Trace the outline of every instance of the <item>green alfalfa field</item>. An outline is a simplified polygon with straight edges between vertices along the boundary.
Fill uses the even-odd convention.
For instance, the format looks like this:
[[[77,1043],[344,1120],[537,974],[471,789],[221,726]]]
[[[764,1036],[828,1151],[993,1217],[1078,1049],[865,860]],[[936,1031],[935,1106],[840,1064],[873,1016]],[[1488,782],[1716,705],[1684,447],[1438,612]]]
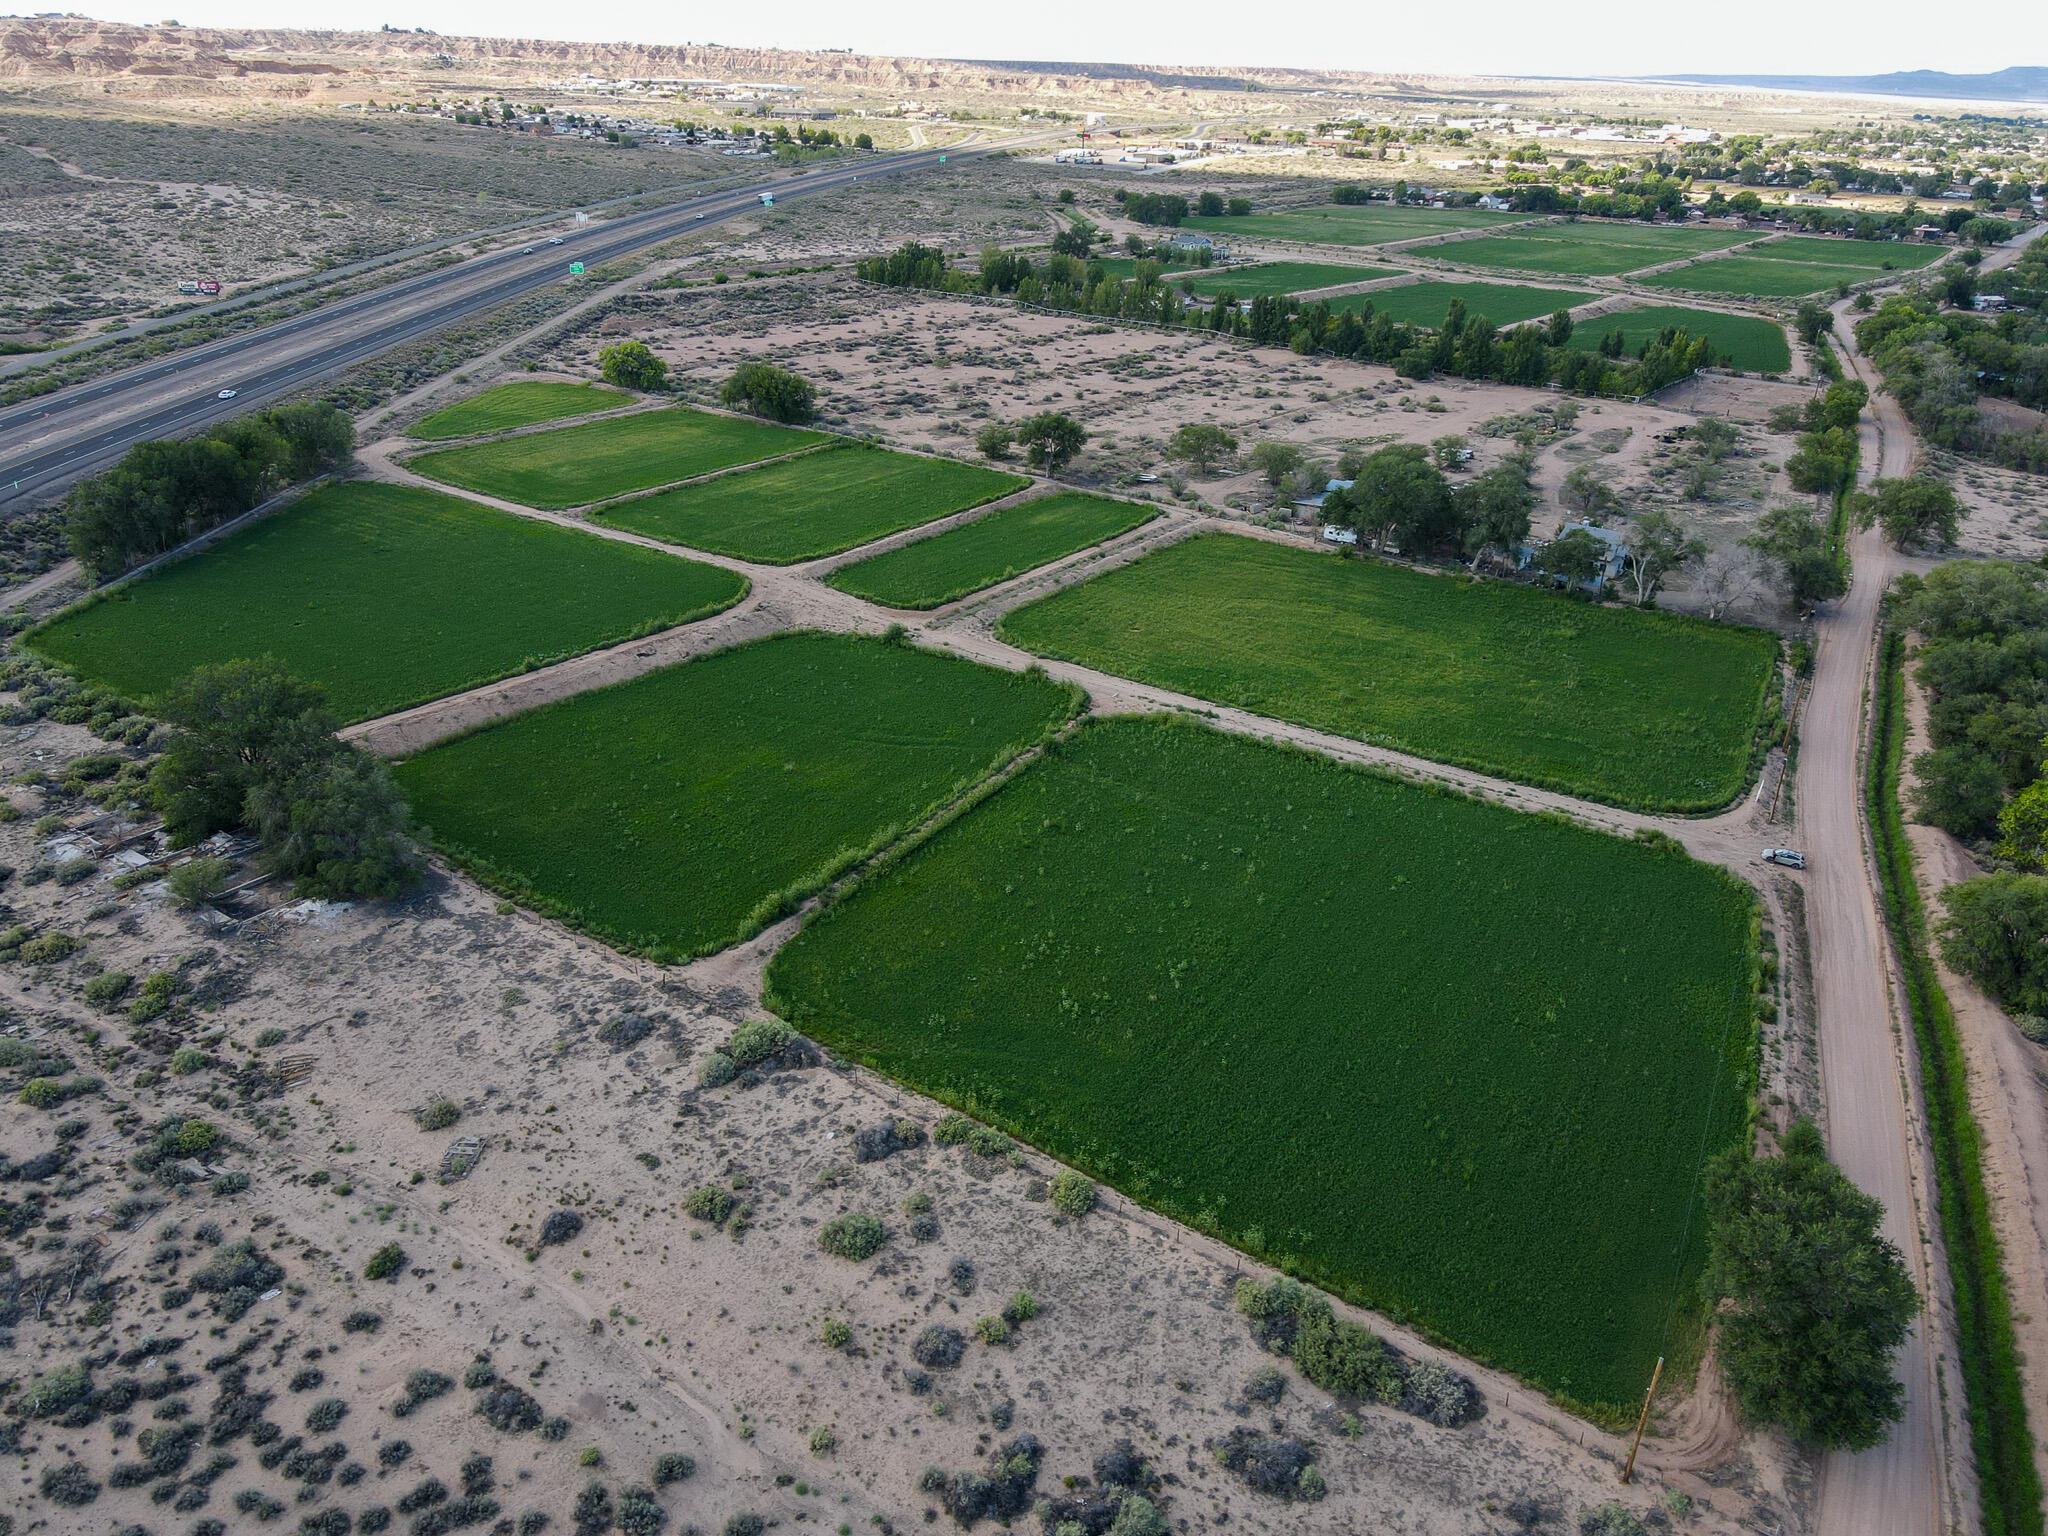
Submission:
[[[1707,339],[1734,368],[1761,373],[1782,373],[1791,367],[1791,353],[1783,326],[1774,320],[1680,306],[1644,306],[1591,318],[1575,325],[1568,345],[1581,350],[1597,350],[1604,338],[1620,330],[1628,354],[1635,355],[1646,342],[1654,341],[1667,327],[1683,330],[1691,337]]]
[[[786,564],[832,554],[1004,497],[1031,484],[1025,477],[972,464],[852,443],[621,502],[595,513],[596,521],[677,545],[769,564]]]
[[[1078,705],[1076,691],[1044,680],[880,640],[795,632],[710,655],[490,724],[400,763],[396,774],[436,844],[489,886],[622,948],[671,963],[735,943],[1064,721]]]
[[[886,606],[922,610],[939,606],[1130,530],[1159,515],[1153,506],[1064,491],[996,510],[965,524],[837,570],[826,580],[829,586]]]
[[[787,454],[828,441],[824,435],[740,417],[722,416],[681,406],[608,418],[511,438],[424,453],[407,460],[407,468],[430,479],[534,508],[553,509],[579,506]]]
[[[517,381],[495,386],[435,412],[411,426],[407,435],[421,441],[452,440],[621,408],[635,403],[633,395],[594,384],[553,381]]]
[[[1401,751],[1600,801],[1649,810],[1702,811],[1725,806],[1745,787],[1765,687],[1774,670],[1775,639],[1761,630],[1584,602],[1507,582],[1462,580],[1220,532],[1186,539],[1006,615],[1000,636],[1030,651]]]
[[[351,481],[329,486],[195,554],[57,619],[26,637],[30,648],[128,696],[148,700],[202,664],[271,656],[308,681],[323,683],[336,710],[347,721],[377,716],[552,661],[715,613],[741,600],[750,584],[737,573],[412,487]]]
[[[1686,1356],[1697,1341],[1702,1228],[1693,1204],[1705,1158],[1743,1135],[1752,1070],[1754,907],[1745,887],[1668,845],[1631,842],[1175,720],[1128,717],[1090,724],[914,850],[864,876],[780,950],[766,975],[769,1005],[820,1042],[998,1126],[1167,1213],[1615,1420],[1638,1400],[1656,1355]]]

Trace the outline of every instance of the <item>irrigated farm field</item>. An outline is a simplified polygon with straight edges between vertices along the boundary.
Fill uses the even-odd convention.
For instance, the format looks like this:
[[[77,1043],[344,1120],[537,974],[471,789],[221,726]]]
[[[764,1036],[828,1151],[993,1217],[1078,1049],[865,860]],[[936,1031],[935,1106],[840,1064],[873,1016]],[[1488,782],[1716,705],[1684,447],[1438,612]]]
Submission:
[[[1463,265],[1501,267],[1575,275],[1611,275],[1755,240],[1754,233],[1615,223],[1556,224],[1462,241],[1430,250],[1432,256]]]
[[[520,382],[499,385],[427,416],[412,427],[408,435],[419,440],[444,440],[473,436],[621,407],[632,403],[633,395],[596,385],[553,381]]]
[[[785,564],[831,554],[997,499],[1030,484],[1027,478],[978,466],[851,444],[617,504],[596,515],[599,521],[671,543],[769,564]]]
[[[1002,637],[1037,653],[1499,776],[1642,809],[1702,810],[1725,805],[1741,790],[1774,641],[1761,631],[1577,603],[1560,596],[1502,583],[1473,583],[1226,534],[1193,537],[1010,614],[1001,622]]]
[[[1645,342],[1653,340],[1666,328],[1678,327],[1694,337],[1706,337],[1727,357],[1730,366],[1747,371],[1777,373],[1790,368],[1790,349],[1783,327],[1773,320],[1677,306],[1647,306],[1585,320],[1575,325],[1569,345],[1584,350],[1596,350],[1603,339],[1619,329],[1632,356]]]
[[[410,460],[407,467],[431,479],[538,508],[577,506],[769,458],[826,441],[821,434],[679,407],[624,416],[490,443],[426,453]]]
[[[1739,255],[1706,261],[1642,279],[1645,286],[1766,297],[1795,297],[1869,279],[1887,270],[1912,271],[1940,257],[1942,251],[1892,242],[1874,242],[1788,236]]]
[[[412,758],[397,773],[437,843],[486,882],[613,944],[672,960],[725,947],[779,913],[778,897],[814,886],[894,829],[911,825],[958,787],[1038,737],[1076,707],[1071,692],[1053,683],[883,641],[796,633],[726,651],[511,718]]]
[[[1478,282],[1424,281],[1330,299],[1332,311],[1361,310],[1368,306],[1398,322],[1434,328],[1442,323],[1452,301],[1463,299],[1469,317],[1484,317],[1499,327],[1548,316],[1559,309],[1569,309],[1598,296],[1587,291]]]
[[[1259,238],[1364,246],[1513,222],[1522,216],[1465,209],[1442,209],[1336,204],[1304,210],[1258,214],[1241,217],[1192,217],[1180,227],[1225,237]]]
[[[297,675],[325,685],[336,711],[347,720],[369,718],[519,671],[529,663],[572,655],[728,608],[748,591],[745,579],[732,572],[412,488],[356,482],[333,486],[30,636],[33,649],[123,693],[146,699],[202,664],[274,655]]]
[[[1208,269],[1192,277],[1171,279],[1193,294],[1208,297],[1227,291],[1243,300],[1264,295],[1289,294],[1395,276],[1399,269],[1381,265],[1353,265],[1299,262],[1275,262],[1232,268]]]
[[[1741,1135],[1748,1077],[1750,899],[1731,879],[1679,855],[1387,780],[1333,762],[1155,718],[1097,723],[801,930],[770,966],[769,1003],[809,1034],[921,1090],[952,1101],[1167,1212],[1580,1401],[1614,1411],[1637,1396],[1675,1315],[1680,1339],[1696,1311],[1700,1223],[1690,1215],[1703,1157]]]
[[[993,512],[962,526],[837,570],[828,580],[828,585],[886,606],[910,609],[931,609],[1129,530],[1159,515],[1154,507],[1075,493],[1059,493]]]

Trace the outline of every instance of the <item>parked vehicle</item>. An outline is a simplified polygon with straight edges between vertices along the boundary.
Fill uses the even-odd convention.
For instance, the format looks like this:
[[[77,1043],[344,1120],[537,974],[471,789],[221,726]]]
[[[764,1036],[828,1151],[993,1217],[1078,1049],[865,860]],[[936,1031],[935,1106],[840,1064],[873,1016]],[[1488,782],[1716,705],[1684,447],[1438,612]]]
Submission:
[[[1795,869],[1806,869],[1806,856],[1801,851],[1785,848],[1766,848],[1761,855],[1763,861]]]
[[[1336,525],[1327,525],[1323,528],[1321,537],[1324,541],[1346,545],[1356,545],[1358,541],[1357,531]]]

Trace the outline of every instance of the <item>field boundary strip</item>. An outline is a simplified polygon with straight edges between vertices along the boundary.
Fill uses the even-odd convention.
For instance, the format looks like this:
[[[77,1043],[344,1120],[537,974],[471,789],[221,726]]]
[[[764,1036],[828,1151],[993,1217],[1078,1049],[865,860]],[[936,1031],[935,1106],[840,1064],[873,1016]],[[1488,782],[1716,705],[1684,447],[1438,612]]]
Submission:
[[[2042,1499],[2012,1323],[2012,1306],[1983,1170],[1983,1135],[1969,1103],[1969,1070],[1956,1020],[1934,967],[1900,796],[1906,733],[1903,634],[1888,628],[1881,639],[1865,790],[1886,929],[1899,966],[1913,1040],[1916,1044],[1935,1179],[1935,1197],[1955,1317],[1954,1341],[1977,1476],[1979,1517],[1984,1536],[2042,1536]]]

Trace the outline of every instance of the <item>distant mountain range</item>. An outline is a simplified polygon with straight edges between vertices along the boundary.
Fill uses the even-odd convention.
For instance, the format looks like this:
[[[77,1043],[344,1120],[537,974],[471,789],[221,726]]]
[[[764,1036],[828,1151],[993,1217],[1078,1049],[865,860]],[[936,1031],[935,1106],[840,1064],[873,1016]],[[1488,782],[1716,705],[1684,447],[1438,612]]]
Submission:
[[[1953,74],[1925,69],[1864,76],[1782,75],[1663,75],[1654,78],[1688,84],[1736,86],[1766,89],[1987,101],[2021,104],[2048,104],[2048,67],[2010,67],[1992,74]]]

